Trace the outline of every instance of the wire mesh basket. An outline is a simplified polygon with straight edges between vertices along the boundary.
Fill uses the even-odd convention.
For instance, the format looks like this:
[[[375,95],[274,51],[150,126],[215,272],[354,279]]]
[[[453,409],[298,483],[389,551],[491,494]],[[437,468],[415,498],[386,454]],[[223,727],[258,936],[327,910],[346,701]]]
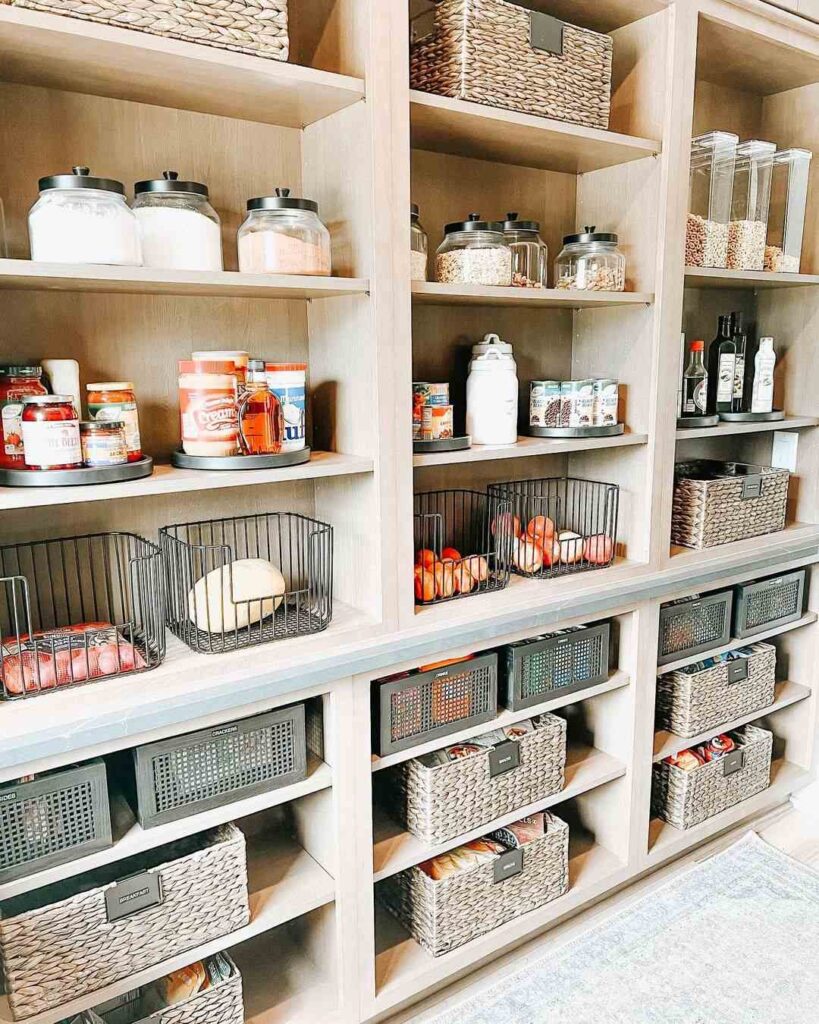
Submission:
[[[58,687],[72,686],[156,667],[165,655],[163,584],[160,548],[133,534],[108,533],[3,546],[0,551],[0,698],[21,700]]]
[[[804,612],[804,599],[806,580],[805,568],[764,580],[741,584],[736,587],[736,603],[734,621],[734,635],[739,638],[745,638],[763,629],[769,629],[800,619]]]
[[[680,659],[709,651],[721,646],[730,640],[733,599],[733,591],[727,590],[701,597],[697,596],[661,605],[659,616],[658,664],[663,665]]]
[[[293,637],[313,634],[326,629],[332,619],[333,553],[333,527],[301,514],[276,512],[166,526],[159,531],[167,582],[168,628],[195,651],[206,653],[220,653]]]
[[[510,505],[507,500],[472,490],[443,490],[416,494],[414,511],[416,564],[414,574],[416,604],[431,604],[504,589],[509,583],[512,540]]]
[[[619,507],[619,486],[611,484],[573,478],[545,478],[492,484],[488,493],[497,500],[510,502],[513,520],[512,571],[527,577],[544,578],[606,567],[614,561]]]

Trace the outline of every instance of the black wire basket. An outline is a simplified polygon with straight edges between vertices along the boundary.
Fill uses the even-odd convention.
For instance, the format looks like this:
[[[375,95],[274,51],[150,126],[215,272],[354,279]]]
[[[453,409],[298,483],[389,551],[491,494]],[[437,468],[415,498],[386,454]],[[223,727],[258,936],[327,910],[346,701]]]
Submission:
[[[415,495],[414,517],[416,561],[414,575],[416,604],[429,604],[458,599],[505,588],[509,583],[513,535],[509,501],[471,490],[443,490]]]
[[[163,578],[160,548],[138,536],[124,533],[110,533],[10,545],[0,548],[0,699],[22,699],[53,690],[154,668],[162,661],[165,653]]]
[[[547,478],[492,484],[487,491],[497,500],[510,502],[514,535],[512,546],[511,568],[515,573],[532,578],[547,578],[602,568],[612,564],[615,554],[619,505],[619,486],[611,484],[573,478]]]
[[[167,582],[167,623],[170,630],[196,652],[221,653],[288,638],[318,633],[328,627],[332,617],[333,560],[333,529],[329,525],[296,513],[265,513],[254,515],[165,526],[159,531]]]

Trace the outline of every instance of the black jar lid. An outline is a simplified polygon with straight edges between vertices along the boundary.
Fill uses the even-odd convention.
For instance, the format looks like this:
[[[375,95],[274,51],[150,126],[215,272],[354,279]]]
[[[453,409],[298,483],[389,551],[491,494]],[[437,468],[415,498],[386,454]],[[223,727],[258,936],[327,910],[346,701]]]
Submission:
[[[508,212],[504,224],[504,230],[508,231],[512,230],[528,232],[539,233],[540,229],[540,223],[532,220],[518,220],[518,212]]]
[[[62,189],[77,189],[82,188],[106,191],[125,196],[124,184],[115,180],[91,176],[89,168],[82,166],[74,166],[71,174],[61,174],[49,176],[39,179],[39,191]]]
[[[165,170],[161,179],[153,179],[136,182],[134,188],[135,195],[150,193],[181,193],[198,195],[209,198],[209,191],[207,185],[198,182],[188,181],[182,181],[178,179],[178,171]]]
[[[480,219],[480,214],[476,213],[469,213],[467,221],[461,222],[453,222],[445,225],[444,230],[446,234],[463,231],[490,231],[502,233],[504,228],[502,222],[492,221],[484,221]]]
[[[591,226],[585,226],[583,232],[564,236],[563,241],[564,245],[580,243],[605,242],[617,244],[618,240],[618,235],[614,233],[596,232],[596,226]]]
[[[411,219],[419,219],[420,215],[420,209],[418,204],[411,203]]]
[[[290,188],[275,188],[275,195],[255,198],[247,200],[247,210],[306,210],[318,214],[318,205],[314,200],[290,197]]]

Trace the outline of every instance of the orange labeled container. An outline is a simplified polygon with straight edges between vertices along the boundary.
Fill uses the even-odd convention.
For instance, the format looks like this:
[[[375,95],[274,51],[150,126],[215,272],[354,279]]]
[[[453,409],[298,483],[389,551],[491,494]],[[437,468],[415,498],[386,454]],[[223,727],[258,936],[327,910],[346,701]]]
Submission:
[[[135,396],[133,383],[128,381],[92,383],[86,386],[86,399],[90,421],[122,422],[124,426],[128,458],[128,462],[138,462],[142,457],[137,404]]]
[[[228,361],[185,360],[179,362],[179,392],[182,451],[191,456],[222,457],[236,455],[239,448],[239,430],[237,386],[234,362]]]

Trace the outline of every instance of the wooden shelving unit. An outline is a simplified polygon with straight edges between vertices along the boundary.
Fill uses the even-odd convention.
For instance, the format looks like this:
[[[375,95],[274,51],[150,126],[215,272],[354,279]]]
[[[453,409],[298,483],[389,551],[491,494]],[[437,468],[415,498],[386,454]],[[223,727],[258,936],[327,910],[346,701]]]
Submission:
[[[155,537],[164,524],[283,510],[313,516],[334,528],[334,616],[327,631],[227,654],[197,655],[169,634],[166,660],[154,671],[0,704],[0,783],[301,701],[321,704],[324,746],[303,782],[144,831],[120,794],[114,797],[114,846],[88,857],[0,886],[0,902],[225,821],[247,827],[253,920],[244,930],[150,968],[29,1022],[49,1024],[227,947],[242,972],[247,1024],[370,1024],[719,834],[784,802],[816,777],[819,639],[819,445],[815,333],[819,296],[819,163],[814,159],[800,275],[686,268],[683,254],[690,136],[717,128],[819,152],[817,27],[755,0],[536,0],[541,10],[612,35],[615,53],[610,128],[603,131],[408,89],[408,4],[365,0],[291,2],[291,57],[285,63],[14,6],[0,5],[0,189],[7,233],[0,263],[0,362],[63,356],[79,360],[83,380],[134,379],[146,449],[157,461],[153,476],[130,484],[39,490],[0,488],[2,543],[115,530]],[[377,799],[383,775],[410,758],[549,710],[568,718],[570,756],[563,790],[468,832],[472,838],[528,812],[548,807],[570,823],[570,887],[565,896],[437,958],[429,956],[378,904],[378,882],[468,838],[428,849],[403,830]],[[652,763],[696,741],[655,732],[655,676],[705,656],[656,666],[660,604],[804,566],[809,569],[804,615],[792,623],[714,649],[710,655],[765,637],[777,646],[780,679],[773,706],[720,729],[757,721],[775,734],[771,787],[691,830],[679,831],[651,816]],[[564,476],[608,482],[621,488],[616,558],[610,568],[536,581],[514,576],[504,591],[418,608],[411,587],[414,494],[444,488],[482,489],[495,481]],[[222,222],[225,270],[217,274],[32,263],[25,221],[41,176],[66,170],[78,161],[127,185],[175,166],[182,176],[207,182]],[[602,683],[517,713],[500,706],[493,720],[382,758],[372,753],[373,691],[383,677],[603,618],[612,621],[610,675]],[[309,363],[312,460],[289,470],[215,473],[173,469],[168,458],[178,442],[177,360],[205,349],[246,349],[267,359]],[[618,378],[625,434],[595,441],[520,438],[515,446],[427,456],[411,452],[411,381],[449,381],[458,414],[463,412],[468,349],[490,331],[513,343],[524,405],[530,379]],[[627,258],[626,291],[613,294],[410,282],[408,203],[419,203],[433,262],[444,224],[475,210],[494,219],[511,210],[540,221],[552,265],[566,235],[589,223],[617,233]],[[682,457],[768,462],[779,430],[799,438],[785,531],[700,552],[669,547],[673,462]],[[777,340],[776,406],[788,410],[783,421],[684,431],[675,426],[680,336],[711,338],[718,314],[733,309]],[[322,278],[239,274],[235,241],[247,199],[277,187],[316,199],[333,238],[333,276]]]

